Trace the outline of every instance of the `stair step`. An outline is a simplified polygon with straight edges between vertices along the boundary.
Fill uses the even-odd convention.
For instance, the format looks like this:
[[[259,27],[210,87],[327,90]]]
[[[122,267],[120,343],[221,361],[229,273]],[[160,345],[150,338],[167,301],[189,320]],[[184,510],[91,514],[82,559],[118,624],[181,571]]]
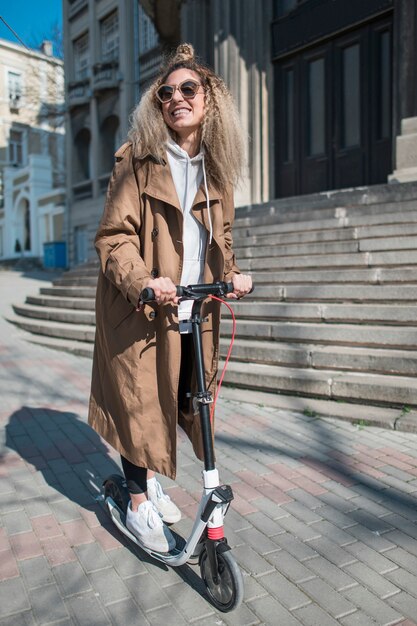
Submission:
[[[26,297],[26,302],[33,305],[46,307],[70,309],[95,310],[95,298],[75,298],[55,296],[30,295]]]
[[[271,225],[264,234],[251,234],[242,233],[238,230],[233,236],[234,244],[234,249],[240,249],[247,246],[293,244],[310,243],[348,241],[356,239],[356,228],[344,228],[340,227],[327,230],[317,230],[283,233],[282,230]]]
[[[251,363],[230,362],[225,375],[225,384],[238,386],[250,389],[260,389],[276,393],[291,394],[346,401],[353,398],[358,402],[367,402],[379,405],[387,404],[391,406],[417,406],[417,379],[413,377],[401,377],[364,373],[341,373],[328,370],[308,370]]]
[[[321,321],[329,323],[349,323],[360,324],[367,323],[417,326],[416,306],[396,303],[388,304],[370,303],[366,304],[360,303],[316,303],[258,302],[244,301],[233,304],[233,309],[238,319],[278,320],[310,321],[314,322]],[[231,314],[224,313],[225,318]]]
[[[95,287],[97,283],[97,275],[93,276],[65,276],[65,275],[53,281],[53,286],[65,286],[69,285],[78,286]]]
[[[95,311],[90,311],[74,309],[52,308],[53,307],[36,306],[29,304],[24,304],[22,305],[13,305],[13,309],[16,314],[35,319],[48,320],[54,322],[62,322],[70,324],[80,324],[95,325]]]
[[[292,256],[317,255],[356,253],[359,251],[359,241],[350,241],[329,242],[307,243],[296,243],[288,245],[277,245],[275,244],[271,246],[263,244],[254,246],[247,246],[239,248],[234,246],[237,258],[241,259],[248,258],[256,258],[265,257],[276,258]],[[60,281],[53,281],[58,284]]]
[[[417,302],[417,284],[407,285],[406,289],[401,285],[368,285],[354,284],[328,285],[314,284],[286,285],[274,284],[272,272],[270,281],[265,284],[255,284],[255,290],[252,296],[247,297],[247,302],[263,300],[271,301],[304,302],[359,302],[363,303],[374,302],[384,303],[395,302]]]
[[[259,341],[238,337],[234,343],[232,355],[233,361],[238,361],[296,368],[311,368],[315,370],[350,371],[368,372],[402,376],[417,376],[417,360],[413,351],[399,350],[392,349],[337,346],[323,346],[312,344],[294,344],[275,342]],[[222,358],[226,356],[230,343],[230,338],[222,337],[220,343],[220,353]]]
[[[8,315],[6,319],[20,328],[36,335],[43,335],[51,337],[61,338],[85,342],[93,343],[95,338],[95,326],[87,325],[80,325],[64,323],[50,322],[43,320],[39,320],[13,315]]]
[[[374,285],[393,283],[417,283],[417,273],[415,267],[402,267],[400,268],[373,268],[351,269],[341,268],[337,270],[329,269],[323,269],[319,272],[311,269],[298,269],[294,270],[288,269],[284,271],[257,271],[252,273],[252,277],[254,281],[255,285],[262,283],[291,284],[299,284],[318,283],[323,285],[330,284],[334,285],[347,283],[352,284],[376,284]]]
[[[93,358],[94,347],[93,343],[89,343],[60,338],[49,337],[45,336],[30,335],[27,341],[49,348],[63,352],[68,352],[79,356],[83,356],[89,358]]]
[[[44,295],[48,295],[68,297],[78,297],[95,298],[96,292],[96,287],[71,286],[59,287],[50,287],[40,287],[40,293]]]
[[[417,327],[403,327],[370,325],[332,324],[297,322],[274,322],[254,320],[238,320],[237,329],[238,336],[242,338],[254,338],[261,340],[295,343],[310,343],[326,345],[326,344],[351,346],[391,348],[398,348],[406,350],[415,350],[417,346]],[[224,318],[222,325],[222,336],[231,336],[232,324],[230,319]]]

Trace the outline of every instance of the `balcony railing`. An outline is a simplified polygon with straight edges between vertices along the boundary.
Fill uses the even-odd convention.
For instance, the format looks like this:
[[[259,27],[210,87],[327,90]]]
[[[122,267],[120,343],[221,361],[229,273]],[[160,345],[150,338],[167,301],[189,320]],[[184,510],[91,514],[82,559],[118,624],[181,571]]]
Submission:
[[[108,89],[117,88],[119,83],[122,79],[121,73],[119,71],[119,64],[118,60],[106,61],[108,62],[96,63],[93,67],[93,87],[94,91],[98,91]]]
[[[73,196],[74,200],[79,200],[87,198],[91,198],[93,195],[93,186],[91,180],[87,180],[75,184],[72,186]]]
[[[70,82],[68,85],[68,99],[70,106],[74,106],[78,105],[83,104],[89,101],[92,95],[90,85],[90,80],[91,79],[87,78],[82,80]]]

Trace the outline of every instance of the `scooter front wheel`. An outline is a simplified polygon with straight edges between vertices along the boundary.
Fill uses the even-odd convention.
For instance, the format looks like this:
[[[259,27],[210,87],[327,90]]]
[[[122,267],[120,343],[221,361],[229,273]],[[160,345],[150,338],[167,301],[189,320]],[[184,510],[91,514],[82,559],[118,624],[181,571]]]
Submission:
[[[244,587],[242,575],[241,571],[230,551],[219,551],[216,546],[218,569],[217,575],[218,579],[217,584],[213,579],[213,575],[206,550],[203,551],[200,558],[200,566],[201,576],[206,586],[207,593],[213,605],[219,610],[223,612],[228,612],[238,607],[242,601]]]

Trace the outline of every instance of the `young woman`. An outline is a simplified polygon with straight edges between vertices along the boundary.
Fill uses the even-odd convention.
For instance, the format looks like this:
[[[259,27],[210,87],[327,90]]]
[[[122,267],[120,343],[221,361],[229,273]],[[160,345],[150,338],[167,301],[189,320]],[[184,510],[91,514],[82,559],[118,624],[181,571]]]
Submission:
[[[194,414],[188,393],[193,390],[192,340],[187,323],[193,302],[178,302],[175,286],[220,280],[233,281],[233,298],[248,294],[252,285],[250,277],[239,272],[233,252],[231,230],[234,217],[233,188],[239,177],[243,163],[243,139],[234,103],[223,81],[208,68],[196,61],[192,46],[183,43],[145,94],[133,113],[129,139],[116,153],[116,161],[109,187],[104,212],[95,241],[101,265],[96,298],[96,336],[88,423],[120,453],[131,499],[127,514],[127,526],[145,547],[162,552],[169,551],[176,543],[165,523],[174,523],[180,519],[180,511],[163,491],[154,472],[176,478],[177,422],[191,439],[197,457],[202,458],[202,443],[198,413]],[[218,303],[211,301],[204,306],[209,321],[203,326],[203,346],[207,384],[214,393],[217,374],[220,312]],[[150,286],[155,292],[156,303],[141,305],[140,292]]]

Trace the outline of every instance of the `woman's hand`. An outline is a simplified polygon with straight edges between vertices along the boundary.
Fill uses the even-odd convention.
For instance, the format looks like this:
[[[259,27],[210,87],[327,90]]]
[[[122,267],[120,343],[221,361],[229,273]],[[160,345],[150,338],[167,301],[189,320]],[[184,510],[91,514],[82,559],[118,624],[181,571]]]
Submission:
[[[165,304],[169,302],[178,303],[178,298],[176,294],[176,287],[170,278],[166,277],[159,277],[154,279],[149,280],[146,286],[153,289],[155,296],[155,302],[160,305]]]
[[[234,289],[232,293],[228,294],[228,298],[238,299],[246,295],[251,291],[252,287],[252,279],[250,275],[240,274],[234,274],[232,277],[232,281]]]

